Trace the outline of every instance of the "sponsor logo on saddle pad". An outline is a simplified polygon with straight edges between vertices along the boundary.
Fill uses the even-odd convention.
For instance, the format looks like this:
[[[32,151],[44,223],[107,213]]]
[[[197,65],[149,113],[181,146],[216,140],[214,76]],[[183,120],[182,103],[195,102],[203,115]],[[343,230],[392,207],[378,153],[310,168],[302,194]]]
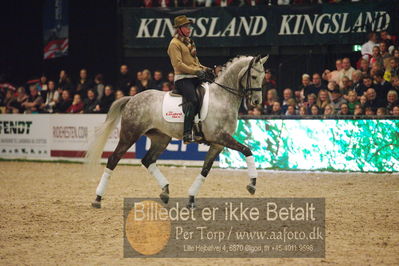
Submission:
[[[182,97],[176,97],[172,96],[168,93],[166,93],[163,100],[162,113],[164,119],[168,122],[179,122],[184,123],[184,115],[181,104],[182,104]],[[209,98],[209,83],[203,83],[202,85],[205,89],[205,93],[201,110],[201,119],[199,119],[198,115],[194,118],[197,123],[199,120],[203,121],[206,117],[208,112]]]
[[[173,119],[182,119],[180,118],[184,116],[183,112],[175,112],[171,111],[169,112],[168,112],[164,115],[167,117]]]

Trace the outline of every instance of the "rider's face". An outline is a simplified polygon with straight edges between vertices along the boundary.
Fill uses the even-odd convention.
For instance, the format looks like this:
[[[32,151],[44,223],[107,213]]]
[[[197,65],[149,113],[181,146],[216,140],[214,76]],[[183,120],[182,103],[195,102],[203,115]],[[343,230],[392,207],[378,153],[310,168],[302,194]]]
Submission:
[[[187,37],[189,37],[191,32],[191,25],[189,24],[183,26],[182,27],[181,25],[180,30],[182,34],[183,35]]]

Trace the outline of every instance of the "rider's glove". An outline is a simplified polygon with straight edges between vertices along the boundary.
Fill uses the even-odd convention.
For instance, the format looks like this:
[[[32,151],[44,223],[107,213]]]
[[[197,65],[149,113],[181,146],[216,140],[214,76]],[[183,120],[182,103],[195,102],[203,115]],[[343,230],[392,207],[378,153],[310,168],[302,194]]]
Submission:
[[[199,70],[195,73],[196,75],[200,80],[204,80],[206,77],[206,72],[202,70]]]
[[[209,68],[208,67],[205,71],[206,73],[206,77],[207,81],[212,82],[214,81],[216,77],[214,72],[213,69]]]

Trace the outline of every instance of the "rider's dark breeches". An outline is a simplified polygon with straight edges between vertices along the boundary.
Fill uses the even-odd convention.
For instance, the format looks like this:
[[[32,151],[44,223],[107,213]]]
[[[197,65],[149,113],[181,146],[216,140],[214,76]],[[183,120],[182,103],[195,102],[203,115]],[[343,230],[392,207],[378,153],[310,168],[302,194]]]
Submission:
[[[176,81],[175,84],[176,88],[179,94],[183,95],[183,96],[187,102],[191,102],[194,106],[194,107],[198,107],[198,101],[196,93],[196,88],[200,85],[201,81],[197,78],[186,78]]]
[[[197,112],[199,103],[198,104],[198,99],[196,93],[196,88],[200,85],[201,81],[196,78],[185,78],[187,79],[182,79],[175,82],[176,88],[179,94],[183,95],[186,102],[187,103],[183,106],[183,110],[185,114],[184,128],[184,132],[191,132],[193,120]]]

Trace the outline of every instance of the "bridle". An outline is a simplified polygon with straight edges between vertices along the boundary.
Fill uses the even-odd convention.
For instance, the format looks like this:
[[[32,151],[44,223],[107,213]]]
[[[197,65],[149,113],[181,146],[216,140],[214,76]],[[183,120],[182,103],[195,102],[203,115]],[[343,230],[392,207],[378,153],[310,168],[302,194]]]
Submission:
[[[246,97],[247,97],[255,91],[260,91],[263,89],[261,88],[254,88],[250,87],[251,83],[251,77],[250,73],[252,68],[256,70],[253,66],[255,62],[256,62],[260,59],[260,55],[252,58],[249,64],[247,69],[239,80],[239,86],[241,86],[242,80],[243,79],[245,75],[247,75],[246,80],[246,85],[243,89],[243,90],[238,89],[238,90],[219,83],[215,81],[212,83],[214,83],[224,89],[230,93],[235,95],[241,98],[245,96]]]

